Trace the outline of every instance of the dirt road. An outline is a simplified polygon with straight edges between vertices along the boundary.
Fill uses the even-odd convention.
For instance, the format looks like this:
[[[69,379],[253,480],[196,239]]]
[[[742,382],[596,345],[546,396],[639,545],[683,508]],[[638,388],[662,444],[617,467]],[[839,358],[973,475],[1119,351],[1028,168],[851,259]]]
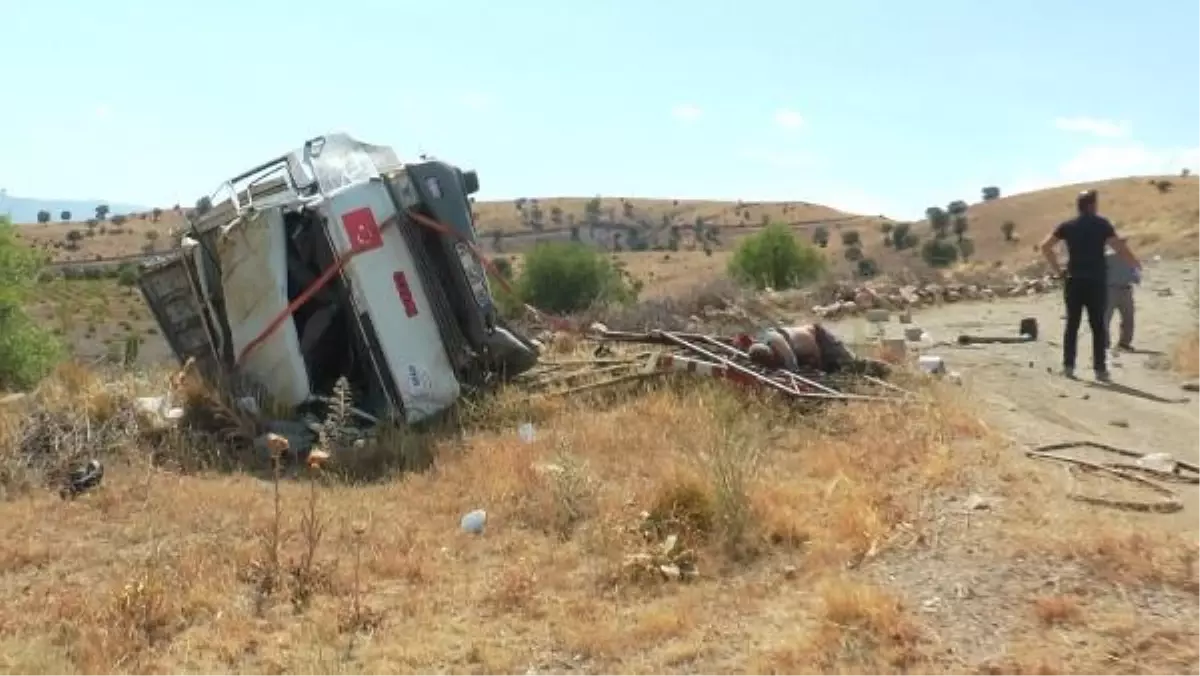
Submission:
[[[988,421],[1019,445],[1028,446],[1059,442],[1091,440],[1143,453],[1164,452],[1194,464],[1200,457],[1198,438],[1200,418],[1196,395],[1181,389],[1185,379],[1167,369],[1171,353],[1179,339],[1197,324],[1193,302],[1197,287],[1196,261],[1166,261],[1147,264],[1144,282],[1135,292],[1137,305],[1135,345],[1140,352],[1115,355],[1109,360],[1114,383],[1106,386],[1092,381],[1090,335],[1085,322],[1080,332],[1077,381],[1060,376],[1063,309],[1060,294],[925,309],[913,315],[914,324],[925,329],[933,341],[920,346],[919,353],[942,356],[950,370],[961,374],[965,395],[977,400]],[[960,334],[1015,336],[1022,317],[1036,317],[1041,332],[1038,341],[1028,344],[959,346],[954,343]],[[1195,531],[1197,520],[1197,490],[1187,484],[1178,490],[1187,508],[1170,519],[1170,524]],[[838,323],[841,335],[863,337],[873,332],[861,318]],[[900,338],[903,328],[893,320],[887,334]]]

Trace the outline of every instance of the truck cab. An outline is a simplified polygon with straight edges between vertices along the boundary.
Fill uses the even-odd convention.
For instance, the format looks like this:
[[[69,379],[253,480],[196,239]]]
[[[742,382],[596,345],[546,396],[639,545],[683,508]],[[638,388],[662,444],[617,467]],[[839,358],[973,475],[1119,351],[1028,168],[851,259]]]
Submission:
[[[278,404],[297,406],[331,391],[337,378],[346,376],[358,407],[373,416],[419,422],[453,405],[462,396],[533,368],[538,356],[532,343],[507,327],[497,313],[472,218],[469,195],[478,190],[477,174],[438,160],[402,163],[390,148],[366,144],[341,133],[310,139],[303,147],[224,182],[229,198],[194,218],[175,255],[143,271],[139,286],[178,359],[193,359],[208,379],[246,379]]]

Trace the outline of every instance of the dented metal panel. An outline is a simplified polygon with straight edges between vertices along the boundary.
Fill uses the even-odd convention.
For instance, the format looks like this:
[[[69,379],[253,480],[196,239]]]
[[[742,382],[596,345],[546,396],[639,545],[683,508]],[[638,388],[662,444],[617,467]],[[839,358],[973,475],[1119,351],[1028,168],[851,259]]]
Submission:
[[[430,307],[429,297],[404,238],[394,226],[380,231],[379,225],[395,215],[393,204],[381,181],[342,189],[327,202],[330,223],[329,232],[336,249],[343,254],[358,246],[367,248],[347,262],[344,273],[350,281],[357,303],[372,319],[383,355],[400,391],[406,418],[411,422],[419,421],[452,405],[460,395],[461,388],[447,354]],[[396,273],[404,273],[408,293],[398,288]]]
[[[217,374],[219,361],[214,349],[210,326],[206,321],[195,291],[194,285],[184,255],[177,255],[170,259],[143,271],[139,280],[139,285],[147,304],[154,315],[162,333],[178,359],[183,362],[190,358],[194,358],[202,371],[209,374]]]
[[[268,327],[269,323],[289,306],[286,254],[282,217],[278,210],[248,214],[220,235],[217,246],[225,304],[226,319],[230,328],[233,353],[239,354]],[[295,322],[289,317],[249,354],[239,367],[270,392],[279,403],[297,406],[311,396],[308,374],[300,348]]]

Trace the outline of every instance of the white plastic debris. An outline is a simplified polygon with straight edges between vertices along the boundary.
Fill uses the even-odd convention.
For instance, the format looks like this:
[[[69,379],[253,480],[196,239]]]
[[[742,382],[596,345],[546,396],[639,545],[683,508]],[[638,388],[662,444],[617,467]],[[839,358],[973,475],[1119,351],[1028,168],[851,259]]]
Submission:
[[[944,361],[941,356],[931,355],[921,355],[918,360],[918,365],[920,369],[929,374],[940,375],[945,373],[947,369]]]
[[[1136,460],[1137,466],[1149,470],[1165,473],[1173,473],[1176,469],[1177,461],[1170,454],[1161,452],[1143,455]]]
[[[486,525],[487,517],[486,511],[482,509],[476,509],[464,515],[461,520],[460,526],[463,531],[472,534],[482,534]]]
[[[138,397],[135,401],[136,412],[144,415],[153,427],[164,427],[170,422],[180,420],[184,415],[184,408],[171,406],[168,396],[155,396],[153,397]]]
[[[518,428],[518,435],[522,442],[527,443],[532,443],[535,439],[536,434],[533,424],[529,422],[525,422],[520,424]]]

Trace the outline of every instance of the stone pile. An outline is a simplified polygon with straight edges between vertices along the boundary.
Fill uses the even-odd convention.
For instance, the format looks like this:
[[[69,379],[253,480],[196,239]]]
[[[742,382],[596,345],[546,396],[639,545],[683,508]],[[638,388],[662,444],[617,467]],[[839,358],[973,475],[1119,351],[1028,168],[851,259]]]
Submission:
[[[986,284],[948,283],[934,283],[899,285],[877,284],[868,283],[856,286],[846,286],[836,290],[829,302],[813,306],[810,310],[819,318],[831,319],[857,315],[872,309],[903,310],[966,301],[987,301],[995,299],[1037,295],[1057,289],[1060,282],[1049,276],[1015,277],[1006,282]]]

